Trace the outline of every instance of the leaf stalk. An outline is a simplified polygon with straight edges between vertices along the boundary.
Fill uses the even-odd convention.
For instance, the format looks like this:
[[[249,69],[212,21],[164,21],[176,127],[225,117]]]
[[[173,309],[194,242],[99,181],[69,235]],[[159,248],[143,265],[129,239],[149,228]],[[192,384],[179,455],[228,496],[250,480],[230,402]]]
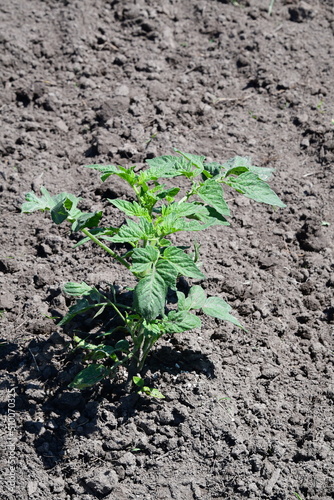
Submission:
[[[82,232],[88,237],[116,260],[122,264],[128,269],[131,267],[129,263],[121,257],[116,254],[116,253],[103,243],[91,233],[88,229],[84,228],[83,227]]]

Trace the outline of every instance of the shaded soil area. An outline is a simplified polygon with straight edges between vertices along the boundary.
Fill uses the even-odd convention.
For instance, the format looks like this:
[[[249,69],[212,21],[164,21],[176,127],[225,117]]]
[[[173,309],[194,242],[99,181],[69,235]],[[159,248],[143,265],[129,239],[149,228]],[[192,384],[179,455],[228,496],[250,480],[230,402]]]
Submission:
[[[328,500],[334,497],[333,466],[333,434],[334,214],[334,10],[332,0],[302,1],[276,0],[269,16],[269,0],[79,0],[2,0],[0,7],[1,72],[0,187],[2,217],[0,269],[1,442],[1,499],[110,500],[169,500],[254,499],[287,500]],[[105,218],[110,225],[124,221],[106,198],[130,198],[126,186],[113,178],[102,184],[97,174],[81,167],[87,163],[143,165],[147,158],[172,153],[174,148],[206,156],[216,162],[238,155],[252,157],[254,165],[276,168],[271,185],[288,207],[276,210],[238,196],[227,197],[232,214],[230,227],[211,228],[200,237],[206,292],[226,299],[248,331],[203,316],[203,329],[162,339],[148,360],[145,377],[167,397],[164,401],[121,392],[108,383],[80,393],[67,387],[82,365],[82,353],[71,350],[73,332],[59,329],[51,317],[64,314],[69,304],[60,290],[66,281],[85,281],[92,285],[111,283],[127,287],[127,274],[93,246],[74,248],[67,227],[54,226],[46,215],[20,215],[24,193],[45,185],[53,195],[64,190],[83,197],[88,211],[106,207]],[[190,235],[183,233],[177,241],[187,244]]]

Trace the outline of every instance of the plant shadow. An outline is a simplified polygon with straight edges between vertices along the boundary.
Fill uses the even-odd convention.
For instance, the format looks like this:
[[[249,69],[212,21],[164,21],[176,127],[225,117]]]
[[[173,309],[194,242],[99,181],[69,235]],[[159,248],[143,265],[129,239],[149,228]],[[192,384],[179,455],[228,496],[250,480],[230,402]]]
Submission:
[[[83,355],[80,351],[68,352],[69,338],[58,332],[54,332],[46,338],[31,338],[23,348],[11,346],[3,351],[2,367],[7,376],[0,380],[1,391],[15,387],[15,410],[17,418],[16,433],[19,441],[33,444],[37,454],[41,460],[45,469],[51,469],[61,463],[66,462],[69,443],[73,448],[73,440],[91,438],[102,431],[101,407],[107,405],[117,421],[120,430],[134,414],[147,413],[168,403],[168,399],[163,401],[141,395],[136,392],[126,393],[123,384],[117,381],[106,380],[99,384],[83,391],[69,389],[68,385],[82,368]],[[181,351],[168,346],[154,348],[147,360],[147,364],[142,376],[150,378],[150,373],[158,372],[173,375],[194,371],[210,378],[214,377],[214,365],[203,353],[186,348]],[[5,400],[0,406],[0,414],[7,415],[8,407]]]
[[[169,346],[164,346],[160,347],[155,347],[147,361],[147,366],[143,373],[145,374],[149,368],[153,372],[162,372],[167,371],[175,376],[181,372],[195,372],[204,375],[209,378],[214,378],[215,376],[214,364],[210,360],[207,355],[198,350],[197,351],[187,348],[180,351],[180,347],[178,345],[178,350]]]

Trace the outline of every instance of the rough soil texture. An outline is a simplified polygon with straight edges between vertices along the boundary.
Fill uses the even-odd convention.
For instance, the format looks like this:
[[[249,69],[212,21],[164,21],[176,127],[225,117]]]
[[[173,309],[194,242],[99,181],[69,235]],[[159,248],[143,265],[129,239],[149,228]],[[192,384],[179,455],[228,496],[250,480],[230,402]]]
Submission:
[[[268,11],[269,0],[132,0],[1,0],[1,128],[0,132],[1,176],[1,372],[2,396],[1,499],[132,500],[290,499],[327,500],[333,498],[333,405],[334,227],[334,10],[332,0],[297,1],[276,0],[270,17]],[[58,328],[50,316],[64,314],[69,304],[60,291],[65,281],[83,281],[96,285],[106,282],[127,286],[127,274],[93,246],[74,248],[66,227],[53,225],[48,216],[19,214],[25,193],[44,185],[54,194],[65,190],[84,197],[87,210],[108,207],[107,197],[129,197],[125,185],[113,178],[102,184],[97,173],[82,168],[86,163],[143,164],[146,158],[172,153],[174,147],[219,161],[238,155],[251,156],[255,165],[277,168],[271,184],[288,207],[277,211],[238,196],[229,199],[232,227],[214,228],[199,236],[208,293],[227,299],[248,332],[213,319],[203,318],[204,329],[162,340],[148,360],[146,378],[167,397],[163,402],[134,394],[122,394],[106,383],[90,391],[69,390],[68,384],[81,367],[82,353],[71,353],[71,333]],[[15,492],[10,492],[9,458],[15,441]],[[124,220],[109,206],[105,216],[112,224]],[[9,410],[13,388],[16,392],[14,429]],[[188,242],[189,234],[182,234],[178,241]]]

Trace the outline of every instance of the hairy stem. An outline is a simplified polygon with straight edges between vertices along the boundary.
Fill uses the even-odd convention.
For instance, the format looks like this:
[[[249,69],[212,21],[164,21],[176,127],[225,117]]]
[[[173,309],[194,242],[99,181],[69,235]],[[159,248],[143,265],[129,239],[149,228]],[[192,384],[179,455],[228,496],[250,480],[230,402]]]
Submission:
[[[125,323],[126,323],[126,319],[123,314],[122,314],[118,308],[113,302],[109,301],[108,303],[117,313],[123,321]]]
[[[186,192],[186,193],[178,202],[178,204],[180,204],[186,201],[195,193],[196,189],[195,183],[193,181],[193,184],[190,190]]]
[[[145,344],[142,346],[140,359],[137,361],[139,361],[138,366],[138,372],[140,373],[143,368],[144,364],[145,364],[146,358],[152,348],[154,343],[151,338],[147,341],[143,343]]]
[[[142,361],[143,355],[143,347],[145,343],[144,330],[143,326],[141,324],[139,328],[136,333],[131,333],[132,339],[134,343],[132,353],[131,360],[127,368],[128,374],[127,384],[126,385],[127,389],[131,389],[132,381],[133,377],[141,370],[143,365]]]
[[[130,268],[130,264],[121,257],[116,254],[116,253],[103,243],[85,228],[81,230],[86,236],[90,238],[93,242],[100,246],[101,248],[109,254],[116,260],[122,264],[128,269]]]

